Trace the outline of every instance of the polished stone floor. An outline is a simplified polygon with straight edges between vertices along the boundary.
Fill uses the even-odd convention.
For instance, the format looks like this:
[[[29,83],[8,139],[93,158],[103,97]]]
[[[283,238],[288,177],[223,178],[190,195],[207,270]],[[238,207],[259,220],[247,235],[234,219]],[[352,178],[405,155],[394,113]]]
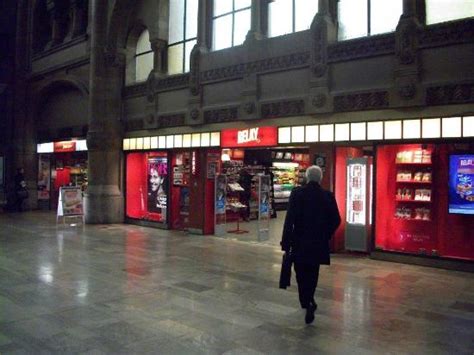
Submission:
[[[0,354],[82,353],[89,354],[325,354],[474,354],[474,275],[465,273],[377,261],[348,255],[335,255],[331,266],[322,268],[317,300],[319,307],[314,325],[304,325],[304,313],[299,307],[294,284],[287,290],[278,289],[279,266],[281,252],[274,246],[215,237],[204,237],[127,225],[90,226],[82,227],[56,226],[54,214],[32,212],[21,214],[0,214]]]

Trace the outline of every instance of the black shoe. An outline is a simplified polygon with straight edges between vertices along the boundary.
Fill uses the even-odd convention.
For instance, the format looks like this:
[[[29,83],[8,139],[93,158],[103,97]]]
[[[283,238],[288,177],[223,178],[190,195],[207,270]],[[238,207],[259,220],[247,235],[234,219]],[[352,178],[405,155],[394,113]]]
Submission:
[[[317,305],[311,303],[306,310],[306,314],[305,319],[306,324],[311,324],[314,320],[314,313],[317,308]]]

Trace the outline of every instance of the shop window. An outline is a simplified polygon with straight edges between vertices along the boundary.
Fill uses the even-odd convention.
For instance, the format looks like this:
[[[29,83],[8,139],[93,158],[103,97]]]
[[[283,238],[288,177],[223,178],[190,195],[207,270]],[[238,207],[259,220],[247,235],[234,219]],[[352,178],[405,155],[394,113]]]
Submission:
[[[472,17],[474,16],[474,2],[471,0],[426,0],[426,23],[429,25],[449,21]]]
[[[198,0],[176,0],[170,2],[169,16],[168,59],[168,74],[181,74],[190,70],[190,60],[191,52],[197,41],[198,17]]]
[[[376,206],[375,243],[376,249],[420,255],[438,256],[474,260],[474,245],[472,238],[474,206],[472,189],[470,183],[472,179],[472,155],[464,151],[460,151],[456,144],[411,144],[409,145],[389,145],[377,147]]]
[[[126,209],[126,213],[129,218],[149,220],[161,223],[167,223],[168,187],[169,183],[168,174],[168,160],[167,153],[163,152],[152,152],[148,153],[131,153],[127,155],[126,189],[126,196],[127,200]]]
[[[397,25],[400,17],[403,11],[403,5],[402,0],[393,0],[389,1],[383,0],[339,0],[338,5],[339,31],[338,36],[339,40],[345,40],[395,31]]]
[[[212,22],[213,26],[213,49],[218,50],[240,45],[243,43],[250,28],[251,22],[251,0],[220,0],[214,2]]]
[[[135,61],[135,80],[138,82],[145,81],[150,73],[153,69],[153,61],[154,55],[151,47],[148,30],[144,30],[139,37],[136,48]]]
[[[268,11],[269,18],[268,29],[268,36],[273,37],[295,32],[309,29],[313,19],[318,10],[318,0],[276,0],[269,2]]]

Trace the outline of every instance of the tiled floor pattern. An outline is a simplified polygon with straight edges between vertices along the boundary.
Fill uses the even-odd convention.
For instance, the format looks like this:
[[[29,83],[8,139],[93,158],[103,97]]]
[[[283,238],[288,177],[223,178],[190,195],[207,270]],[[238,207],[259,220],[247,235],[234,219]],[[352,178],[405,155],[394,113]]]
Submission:
[[[277,289],[281,254],[277,247],[206,236],[198,236],[127,225],[71,227],[56,226],[54,215],[36,212],[0,216],[0,354],[82,353],[89,354],[326,354],[474,354],[474,275],[464,273],[370,260],[364,257],[335,255],[331,266],[322,268],[317,297],[319,307],[314,325],[304,325],[304,312],[299,308],[295,285],[287,290]]]

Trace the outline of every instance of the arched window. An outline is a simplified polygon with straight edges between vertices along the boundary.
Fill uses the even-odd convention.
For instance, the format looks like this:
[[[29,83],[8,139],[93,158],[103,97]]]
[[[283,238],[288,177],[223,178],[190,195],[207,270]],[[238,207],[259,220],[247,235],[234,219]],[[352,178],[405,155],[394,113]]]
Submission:
[[[144,30],[139,37],[136,48],[135,61],[135,78],[137,82],[143,81],[147,80],[148,76],[153,69],[154,57],[150,42],[148,30]]]
[[[251,25],[251,0],[219,0],[214,2],[212,22],[213,26],[213,49],[218,50],[243,44]]]
[[[338,5],[338,13],[339,31],[338,36],[339,40],[344,40],[395,31],[397,25],[400,17],[403,12],[403,0],[339,0]]]
[[[460,19],[474,16],[474,0],[425,0],[426,6],[426,23],[427,25],[438,23]]]
[[[309,29],[313,19],[318,10],[318,0],[273,0],[269,2],[268,9],[268,36],[273,37]]]
[[[190,71],[190,56],[193,48],[197,41],[198,15],[198,0],[171,0],[169,10],[169,26],[168,49],[168,74],[178,74]]]

